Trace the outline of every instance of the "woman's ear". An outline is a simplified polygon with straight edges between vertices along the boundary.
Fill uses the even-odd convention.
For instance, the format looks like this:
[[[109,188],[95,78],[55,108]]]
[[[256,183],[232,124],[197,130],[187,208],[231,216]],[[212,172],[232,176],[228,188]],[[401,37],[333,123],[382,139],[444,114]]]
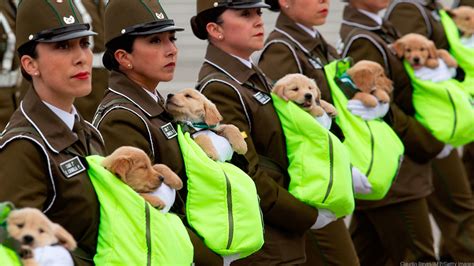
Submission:
[[[20,60],[21,65],[25,72],[31,76],[35,76],[39,75],[39,70],[37,62],[35,59],[28,55],[23,55]]]
[[[213,22],[211,22],[206,25],[206,29],[208,33],[209,38],[215,40],[223,40],[223,31],[222,27],[218,24]]]
[[[122,49],[119,49],[115,51],[114,54],[115,59],[123,69],[131,69],[133,66],[131,59],[131,55],[129,53]]]

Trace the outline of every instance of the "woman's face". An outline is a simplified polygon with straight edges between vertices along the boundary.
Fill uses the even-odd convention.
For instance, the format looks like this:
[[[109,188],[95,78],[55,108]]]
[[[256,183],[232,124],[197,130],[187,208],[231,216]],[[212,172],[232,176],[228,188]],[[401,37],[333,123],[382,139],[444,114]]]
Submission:
[[[91,83],[92,61],[93,55],[90,47],[89,37],[85,37],[52,43],[39,43],[36,48],[37,54],[37,58],[32,60],[33,69],[30,74],[33,79],[33,83],[41,99],[54,105],[66,111],[70,111],[74,98],[88,95],[91,91]]]
[[[126,72],[129,78],[130,78],[145,88],[153,91],[160,81],[169,81],[173,79],[177,57],[177,48],[175,44],[175,32],[163,32],[144,36],[140,36],[135,39],[132,52],[129,54],[129,58],[132,68]]]
[[[264,42],[264,28],[261,15],[262,15],[260,8],[253,8],[251,9],[227,9],[220,17],[223,22],[219,24],[222,38],[217,41],[218,46],[225,51],[229,53],[245,59],[249,58],[252,53],[263,48]]]
[[[311,27],[325,24],[329,11],[329,6],[330,0],[280,0],[281,10],[294,21],[303,25],[307,27]]]
[[[361,9],[377,14],[380,11],[386,8],[387,8],[390,3],[390,0],[358,0],[354,1],[352,0],[351,3],[358,8]]]

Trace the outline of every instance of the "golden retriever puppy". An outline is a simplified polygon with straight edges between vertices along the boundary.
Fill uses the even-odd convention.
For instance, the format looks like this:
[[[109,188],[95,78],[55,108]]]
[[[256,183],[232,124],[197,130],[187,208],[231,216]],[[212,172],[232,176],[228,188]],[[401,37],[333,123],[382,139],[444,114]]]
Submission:
[[[183,186],[181,179],[167,166],[163,164],[158,164],[152,165],[150,159],[146,153],[141,149],[129,146],[123,146],[118,148],[103,160],[102,164],[106,169],[115,174],[125,183],[138,193],[155,208],[163,209],[165,205],[164,201],[157,196],[152,194],[154,192],[164,183],[177,190],[181,189]]]
[[[169,94],[165,106],[166,110],[171,114],[176,122],[188,123],[195,124],[204,123],[207,127],[218,135],[227,139],[234,151],[239,154],[245,154],[247,151],[247,145],[240,131],[236,126],[229,124],[219,124],[223,119],[221,115],[214,104],[198,91],[194,89],[187,88],[175,94]],[[219,160],[219,154],[211,139],[208,135],[202,134],[197,136],[193,139],[205,152],[212,160]]]
[[[40,210],[33,208],[23,208],[11,212],[7,219],[7,230],[9,235],[21,243],[21,247],[20,256],[21,256],[23,265],[38,265],[33,254],[33,249],[43,247],[59,244],[71,251],[76,248],[76,242],[71,234],[66,231],[61,225],[51,222]]]
[[[337,115],[337,111],[333,105],[321,99],[321,93],[315,81],[304,75],[295,73],[286,75],[275,83],[272,92],[286,101],[291,100],[314,117],[321,117],[326,112],[329,116],[333,117]]]
[[[468,38],[472,36],[474,33],[474,8],[469,6],[461,6],[459,7],[451,10],[447,10],[447,12],[452,18],[455,23],[462,33],[463,38]]]
[[[446,50],[442,49],[436,49],[434,42],[433,42],[422,35],[414,33],[410,33],[400,38],[392,44],[392,47],[396,53],[400,58],[405,58],[415,70],[419,69],[423,67],[434,68],[439,67],[438,58],[440,58],[445,62],[448,67],[457,67],[457,62]]]
[[[393,90],[393,83],[390,79],[386,77],[384,69],[379,63],[367,60],[361,60],[348,69],[347,73],[360,91],[356,93],[352,99],[360,100],[366,107],[373,107],[377,106],[378,102],[386,103],[390,102],[390,96]]]

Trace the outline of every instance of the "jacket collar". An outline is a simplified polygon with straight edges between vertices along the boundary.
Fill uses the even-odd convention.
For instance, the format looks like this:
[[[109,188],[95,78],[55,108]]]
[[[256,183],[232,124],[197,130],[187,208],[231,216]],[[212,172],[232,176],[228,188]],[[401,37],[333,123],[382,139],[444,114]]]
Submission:
[[[249,68],[245,65],[238,59],[231,55],[223,51],[212,44],[208,44],[207,50],[205,58],[205,62],[213,66],[221,71],[240,84],[243,84],[249,80],[252,75],[256,74],[256,70]]]
[[[34,89],[30,87],[23,100],[20,105],[20,109],[23,115],[36,130],[47,145],[53,152],[58,153],[70,146],[78,140],[78,138],[57,115],[42,102]],[[86,134],[91,135],[90,128],[86,124],[86,123],[81,116],[80,121],[84,129]]]
[[[155,117],[159,115],[165,111],[163,105],[162,101],[163,97],[158,94],[160,99],[158,103],[153,100],[142,87],[137,84],[121,73],[116,71],[112,71],[110,75],[109,86],[109,90],[113,93],[120,95],[130,101],[150,117]]]
[[[283,13],[280,12],[277,20],[276,25],[275,31],[279,32],[289,38],[304,51],[309,53],[315,49],[316,47],[320,46],[324,47],[321,36],[314,38],[311,36],[303,29],[287,16]]]

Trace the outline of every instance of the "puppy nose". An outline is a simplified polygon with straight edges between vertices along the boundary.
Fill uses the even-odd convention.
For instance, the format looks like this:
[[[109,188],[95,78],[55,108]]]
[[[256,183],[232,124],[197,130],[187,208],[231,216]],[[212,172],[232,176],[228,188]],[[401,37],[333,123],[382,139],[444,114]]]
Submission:
[[[34,238],[30,235],[25,235],[23,238],[23,243],[27,244],[31,244],[34,240]]]
[[[306,100],[311,100],[312,98],[312,94],[308,93],[307,92],[304,96]]]
[[[414,61],[415,63],[419,63],[420,59],[421,58],[415,57],[414,56]]]
[[[167,95],[167,99],[170,99],[175,95],[171,93]]]

